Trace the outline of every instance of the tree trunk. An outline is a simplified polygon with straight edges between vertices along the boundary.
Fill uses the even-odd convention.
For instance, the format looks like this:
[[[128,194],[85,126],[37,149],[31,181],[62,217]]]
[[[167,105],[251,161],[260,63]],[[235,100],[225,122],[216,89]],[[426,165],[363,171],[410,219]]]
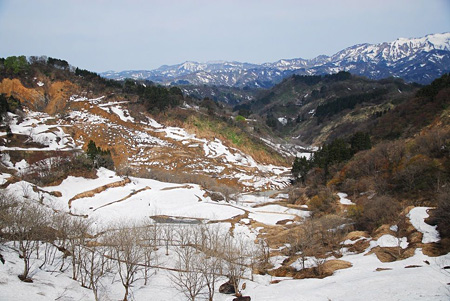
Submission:
[[[123,301],[127,301],[128,292],[129,288],[128,286],[124,286],[125,288],[125,293]]]
[[[24,269],[23,276],[22,274],[23,280],[24,280],[28,278],[29,268],[29,259],[25,256],[23,256],[24,262]]]

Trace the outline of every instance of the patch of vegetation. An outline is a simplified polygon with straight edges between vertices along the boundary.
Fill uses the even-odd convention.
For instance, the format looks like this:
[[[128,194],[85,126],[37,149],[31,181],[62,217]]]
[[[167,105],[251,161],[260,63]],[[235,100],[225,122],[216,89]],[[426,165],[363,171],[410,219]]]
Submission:
[[[448,73],[435,80],[429,85],[426,86],[422,88],[417,92],[417,96],[420,97],[425,97],[432,98],[436,96],[439,92],[445,88],[450,88],[450,73]]]
[[[450,93],[450,77],[448,74],[436,80],[428,86],[422,88],[417,94],[419,97],[415,97],[403,102],[376,120],[376,122],[371,132],[371,134],[381,140],[387,139],[392,140],[404,137],[410,137],[426,126],[432,123],[440,113],[447,109],[449,105]]]
[[[372,147],[370,137],[368,133],[358,132],[346,140],[342,139],[334,139],[331,143],[325,144],[318,150],[313,155],[309,160],[303,157],[301,158],[295,158],[291,171],[296,181],[300,181],[305,183],[308,172],[313,168],[318,168],[322,170],[325,184],[328,180],[331,166],[337,164],[347,161],[359,151],[370,149]]]
[[[8,97],[4,94],[0,94],[0,122],[2,122],[4,117],[8,111],[9,112],[13,113],[17,110],[22,110],[22,108],[21,104],[19,100],[13,96]]]
[[[113,170],[114,168],[114,163],[112,159],[110,150],[106,149],[107,150],[104,150],[96,145],[94,141],[90,140],[87,146],[86,154],[88,158],[92,161],[93,167],[97,168],[104,167]]]
[[[275,152],[257,138],[249,135],[248,133],[239,126],[239,123],[235,124],[230,118],[226,122],[216,117],[207,117],[200,115],[196,116],[190,116],[186,122],[189,126],[194,126],[196,130],[201,136],[216,137],[226,142],[250,155],[257,160],[278,164],[285,165],[285,159],[280,155]]]
[[[154,85],[151,83],[147,82],[147,84],[138,82],[131,79],[125,79],[123,87],[123,92],[130,94],[135,94],[139,96],[139,103],[143,104],[148,111],[154,113],[163,112],[170,108],[178,106],[182,103],[183,99],[183,94],[181,90],[177,87],[171,87],[169,88],[158,85],[159,86]]]
[[[355,94],[353,95],[342,97],[332,100],[318,106],[316,110],[315,115],[319,118],[319,122],[323,121],[324,117],[328,117],[339,113],[347,109],[354,109],[356,105],[364,102],[373,101],[378,99],[387,94],[388,91],[385,89],[378,89],[378,90],[368,93]]]
[[[8,57],[1,61],[2,65],[3,68],[5,72],[10,74],[17,75],[22,74],[26,72],[30,69],[30,67],[27,60],[25,56],[21,55],[23,56],[12,56]]]
[[[12,160],[17,161],[22,158],[26,158],[27,162],[30,162],[30,166],[22,176],[24,180],[39,186],[44,186],[53,185],[58,183],[66,178],[70,175],[75,176],[80,176],[88,178],[94,178],[96,174],[93,163],[93,161],[84,154],[80,153],[58,152],[34,152],[21,154],[21,157],[11,158]],[[10,156],[18,156],[19,152],[13,152]]]

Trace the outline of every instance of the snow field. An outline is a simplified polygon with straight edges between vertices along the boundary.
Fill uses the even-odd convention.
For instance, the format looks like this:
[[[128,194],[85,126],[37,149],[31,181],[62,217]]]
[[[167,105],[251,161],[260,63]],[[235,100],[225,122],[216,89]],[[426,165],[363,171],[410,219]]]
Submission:
[[[341,260],[350,261],[352,268],[337,271],[334,275],[323,279],[310,279],[296,280],[266,275],[254,275],[254,281],[249,281],[250,275],[246,273],[246,289],[243,295],[250,295],[253,300],[355,300],[368,299],[397,300],[448,300],[448,292],[446,285],[450,277],[441,267],[450,264],[450,255],[432,258],[425,255],[418,248],[414,256],[404,260],[388,263],[381,263],[374,254],[366,255],[369,250],[375,246],[388,247],[400,246],[406,249],[407,243],[405,238],[398,239],[391,235],[384,235],[375,241],[371,241],[370,247],[362,254],[345,253]],[[184,185],[165,183],[147,179],[131,178],[131,182],[122,187],[110,188],[91,197],[78,199],[72,202],[74,211],[92,216],[100,224],[112,223],[125,219],[147,219],[151,215],[164,215],[221,220],[249,212],[248,219],[234,225],[234,234],[244,236],[250,241],[256,241],[258,230],[247,226],[251,219],[270,225],[288,217],[306,216],[307,212],[272,204],[254,208],[253,205],[273,201],[269,196],[243,195],[238,204],[216,203],[203,196],[204,192],[196,185]],[[34,284],[25,284],[16,277],[21,273],[22,265],[16,254],[4,250],[7,264],[0,266],[0,286],[9,289],[0,289],[0,300],[27,300],[31,294],[34,300],[44,300],[60,298],[60,300],[93,300],[92,291],[80,287],[78,283],[70,279],[70,268],[64,273],[60,273],[57,266],[47,266],[42,269],[34,269]],[[79,193],[122,180],[114,172],[100,168],[97,179],[88,179],[69,177],[58,186],[41,188],[48,191],[59,191],[63,194],[61,198],[52,197],[46,194],[44,203],[66,208],[68,200]],[[185,300],[184,296],[174,289],[169,276],[171,272],[157,268],[151,269],[152,275],[146,287],[140,279],[132,288],[134,299],[144,300],[151,296],[153,300]],[[112,300],[121,298],[124,290],[117,277],[110,276],[104,280],[103,294]],[[436,238],[436,233],[425,227],[426,208],[420,207],[411,210],[409,216],[411,221],[418,230]],[[41,195],[34,192],[27,182],[18,182],[8,186],[8,191],[21,197],[26,190],[29,199],[38,199]],[[168,267],[173,266],[174,261],[173,248],[166,257],[164,248],[160,248],[157,265]],[[122,202],[106,206],[94,211],[98,207],[122,198],[145,187],[151,188],[136,194]],[[217,293],[214,300],[223,301],[231,301],[234,297]],[[286,257],[277,256],[269,259],[277,268]],[[290,266],[298,269],[303,268],[299,259]],[[219,223],[226,232],[231,227],[231,223]],[[314,266],[314,258],[307,258],[306,267]],[[2,174],[1,179],[9,178],[9,174]],[[217,285],[227,281],[221,277]],[[270,284],[274,280],[282,281],[276,284]],[[404,268],[408,266],[419,266],[415,268]],[[424,264],[425,259],[430,265]],[[35,265],[39,265],[39,259]]]

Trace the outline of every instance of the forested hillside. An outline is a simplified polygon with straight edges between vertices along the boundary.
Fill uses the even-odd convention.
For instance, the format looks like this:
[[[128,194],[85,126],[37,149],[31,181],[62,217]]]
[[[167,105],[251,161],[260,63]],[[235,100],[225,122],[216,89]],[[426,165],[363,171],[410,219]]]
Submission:
[[[348,133],[330,134],[330,137],[339,137],[321,145],[309,160],[304,158],[296,158],[293,167],[293,172],[297,179],[297,192],[303,195],[297,201],[312,195],[311,204],[319,215],[335,212],[330,192],[336,189],[345,192],[351,196],[356,205],[348,210],[347,214],[354,222],[357,229],[372,232],[384,223],[394,222],[407,206],[438,206],[431,221],[437,225],[444,238],[448,233],[448,219],[447,210],[450,203],[449,185],[450,177],[450,86],[449,75],[445,75],[428,86],[423,87],[394,107],[373,119],[369,118],[357,128]]]

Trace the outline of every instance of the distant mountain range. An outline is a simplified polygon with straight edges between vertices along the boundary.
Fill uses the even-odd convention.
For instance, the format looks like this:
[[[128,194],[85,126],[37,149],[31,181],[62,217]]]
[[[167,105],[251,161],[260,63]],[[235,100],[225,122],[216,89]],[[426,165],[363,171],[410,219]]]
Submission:
[[[114,79],[123,79],[127,78],[144,79],[163,84],[176,84],[211,85],[237,87],[259,87],[268,88],[278,83],[284,78],[293,74],[304,75],[314,75],[336,73],[340,71],[348,71],[353,74],[362,75],[374,79],[379,79],[389,77],[399,77],[408,82],[414,82],[426,84],[445,73],[450,72],[450,33],[433,34],[420,38],[400,38],[392,42],[386,42],[378,44],[360,44],[349,47],[331,56],[322,55],[309,60],[300,58],[279,60],[273,63],[255,64],[223,61],[202,63],[190,62],[169,66],[165,65],[153,70],[132,70],[119,72],[109,71],[100,74],[104,77]]]

